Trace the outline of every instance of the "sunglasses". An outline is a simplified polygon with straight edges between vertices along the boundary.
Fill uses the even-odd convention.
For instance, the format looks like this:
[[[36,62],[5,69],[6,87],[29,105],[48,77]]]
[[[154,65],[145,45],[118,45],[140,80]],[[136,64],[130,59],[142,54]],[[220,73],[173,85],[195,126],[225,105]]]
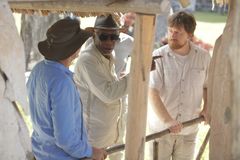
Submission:
[[[106,41],[110,39],[111,41],[115,41],[119,40],[119,35],[117,34],[110,34],[102,33],[98,35],[98,36],[101,42],[102,41]]]

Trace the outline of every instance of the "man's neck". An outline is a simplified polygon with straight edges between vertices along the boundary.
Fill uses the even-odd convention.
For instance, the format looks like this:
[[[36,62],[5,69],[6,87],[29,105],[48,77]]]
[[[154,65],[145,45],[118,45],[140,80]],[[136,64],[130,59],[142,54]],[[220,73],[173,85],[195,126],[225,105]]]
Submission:
[[[68,60],[66,59],[64,60],[59,60],[58,62],[62,64],[67,68],[69,68],[70,64]]]

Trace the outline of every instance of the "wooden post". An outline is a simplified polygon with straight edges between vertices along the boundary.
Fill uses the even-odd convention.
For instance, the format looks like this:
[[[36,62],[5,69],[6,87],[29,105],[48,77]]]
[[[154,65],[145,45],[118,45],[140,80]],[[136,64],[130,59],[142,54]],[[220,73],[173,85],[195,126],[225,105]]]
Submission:
[[[231,125],[233,129],[233,131],[231,131],[232,143],[231,141],[232,147],[232,153],[231,151],[232,156],[231,160],[239,160],[240,158],[240,123],[239,119],[240,111],[240,69],[239,71],[240,63],[240,34],[239,30],[240,26],[240,0],[232,0],[231,3],[231,7],[232,5],[230,12],[232,12],[232,17],[233,21],[232,25],[233,35],[231,43],[227,43],[229,44],[229,54],[232,70],[233,77],[232,81],[233,85],[233,98],[232,96],[233,103],[231,115],[232,115],[231,121]]]
[[[210,129],[209,129],[202,144],[199,150],[198,154],[196,158],[196,160],[201,160],[201,158],[207,145],[209,141],[210,133]]]
[[[136,20],[136,24],[134,33],[135,41],[135,45],[134,52],[132,56],[131,70],[131,74],[129,86],[129,102],[127,124],[126,145],[126,149],[125,160],[143,160],[144,158],[145,133],[146,129],[147,102],[148,91],[148,87],[149,75],[152,57],[152,51],[154,35],[153,35],[155,28],[155,15],[147,15],[137,14]]]
[[[240,0],[231,0],[229,6],[229,12],[227,22],[223,33],[221,37],[217,41],[215,46],[211,64],[210,66],[209,75],[208,102],[209,110],[211,117],[211,131],[209,145],[209,159],[214,159],[223,160],[227,159],[236,160],[240,158],[240,146],[239,148],[240,140],[240,126],[239,117],[240,111],[239,107],[240,103],[240,80],[239,82],[240,72],[239,68],[240,60],[240,35],[239,31],[240,25]]]
[[[26,112],[28,108],[27,101],[27,97],[25,84],[24,69],[24,50],[22,42],[20,37],[19,37],[12,13],[6,0],[0,1],[0,66],[0,127],[1,125],[0,134],[0,159],[8,160],[13,159],[29,160],[33,158],[33,156],[31,153],[31,143],[28,131],[26,126],[22,118],[19,113],[15,102],[18,101],[24,108]]]
[[[159,142],[155,141],[153,143],[153,160],[158,160],[158,143]]]

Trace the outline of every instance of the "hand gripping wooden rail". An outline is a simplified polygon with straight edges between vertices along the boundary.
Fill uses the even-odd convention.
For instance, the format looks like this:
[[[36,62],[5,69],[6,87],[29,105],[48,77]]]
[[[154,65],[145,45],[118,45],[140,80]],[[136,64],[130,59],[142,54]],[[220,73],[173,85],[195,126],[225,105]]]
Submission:
[[[168,129],[167,129],[163,130],[163,131],[148,135],[147,137],[146,135],[146,142],[153,140],[157,138],[159,138],[165,135],[170,133],[170,130]],[[184,128],[192,125],[195,124],[202,122],[204,119],[204,117],[202,116],[199,117],[188,121],[186,121],[182,123],[183,127]],[[121,145],[112,146],[106,149],[107,153],[110,154],[120,151],[121,151],[125,149],[125,144],[121,144]]]

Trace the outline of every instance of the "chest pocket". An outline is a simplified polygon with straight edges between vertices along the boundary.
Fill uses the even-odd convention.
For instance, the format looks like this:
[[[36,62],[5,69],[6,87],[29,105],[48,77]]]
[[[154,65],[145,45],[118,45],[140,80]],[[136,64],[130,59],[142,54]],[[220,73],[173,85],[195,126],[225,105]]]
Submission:
[[[178,76],[177,73],[176,69],[172,68],[164,68],[164,76],[163,74],[164,82],[165,86],[168,87],[172,88],[173,87],[176,85]]]
[[[191,69],[190,73],[190,77],[191,83],[192,81],[194,85],[197,86],[203,86],[205,79],[205,72],[204,68],[194,68],[192,69]]]

